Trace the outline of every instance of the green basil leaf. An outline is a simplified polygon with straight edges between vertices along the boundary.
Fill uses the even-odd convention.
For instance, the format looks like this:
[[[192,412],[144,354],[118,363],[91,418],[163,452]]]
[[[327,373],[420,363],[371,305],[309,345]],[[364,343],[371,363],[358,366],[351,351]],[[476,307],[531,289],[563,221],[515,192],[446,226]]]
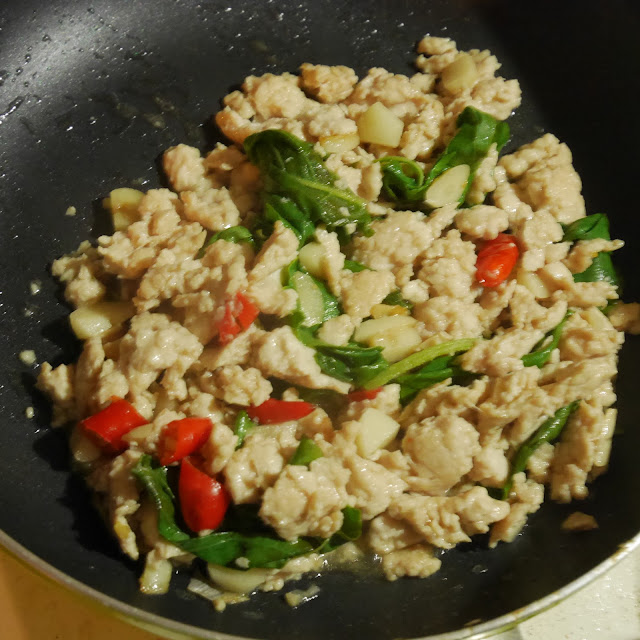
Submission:
[[[525,470],[527,462],[531,456],[543,442],[552,442],[557,439],[573,413],[578,408],[580,400],[577,400],[561,408],[545,421],[540,426],[520,447],[516,453],[512,461],[509,477],[502,491],[502,500],[508,499],[512,487],[514,475]]]
[[[161,536],[174,544],[179,544],[189,539],[189,535],[180,529],[175,522],[174,496],[169,486],[166,475],[166,467],[153,467],[151,457],[147,454],[143,454],[132,470],[132,474],[144,488],[156,507],[158,514],[158,529]]]
[[[304,539],[300,539],[290,542],[275,538],[253,536],[255,537],[248,537],[244,542],[244,550],[242,555],[249,560],[249,567],[274,568],[280,568],[291,558],[310,553],[314,550],[312,543]]]
[[[425,176],[421,167],[417,162],[401,156],[385,156],[379,160],[382,168],[383,176],[382,192],[388,200],[395,202],[417,202],[423,199],[426,188]]]
[[[247,536],[234,532],[228,532],[217,532],[204,536],[190,538],[175,544],[185,551],[193,554],[209,563],[221,565],[227,565],[233,562],[236,558],[245,556],[245,543]]]
[[[234,432],[238,439],[236,449],[241,448],[244,442],[245,437],[251,430],[257,426],[256,423],[251,420],[245,410],[242,410],[237,414],[234,428]]]
[[[307,436],[303,436],[296,450],[289,461],[289,465],[296,465],[307,466],[314,460],[323,456],[323,452],[320,448],[312,439]]]
[[[601,239],[610,240],[609,222],[606,214],[594,214],[579,219],[564,227],[564,235],[562,241],[567,242],[575,242],[583,240]],[[585,271],[573,275],[574,282],[593,282],[606,281],[620,288],[621,281],[608,252],[599,252]]]
[[[344,407],[347,401],[346,395],[330,389],[312,389],[295,385],[294,386],[301,400],[311,403],[321,408],[330,415],[337,413]],[[287,383],[287,387],[293,386]]]
[[[600,252],[592,261],[591,265],[584,271],[573,275],[574,282],[595,282],[606,281],[615,286],[620,286],[620,278],[613,264],[611,256],[608,252]]]
[[[324,540],[316,549],[316,553],[326,553],[334,550],[343,544],[357,540],[362,535],[362,515],[359,509],[352,507],[346,507],[342,510],[343,516],[343,523],[341,529],[334,534],[328,539]]]
[[[209,237],[198,254],[198,258],[202,258],[204,256],[206,248],[219,240],[224,240],[230,242],[237,243],[246,242],[255,248],[255,242],[250,230],[243,226],[233,226],[218,232]]]
[[[388,366],[378,374],[362,385],[365,389],[370,390],[375,389],[396,380],[399,377],[427,364],[439,357],[453,355],[467,351],[476,343],[476,339],[470,338],[449,341],[428,347],[420,351],[413,353],[405,358]]]
[[[580,240],[603,239],[610,240],[610,235],[608,217],[604,214],[594,214],[579,219],[564,227],[564,235],[562,239],[563,242],[575,242]]]
[[[401,293],[398,289],[388,294],[382,302],[383,304],[397,306],[401,306],[408,309],[413,309],[413,303],[403,298]]]
[[[375,364],[379,362],[380,354],[382,349],[379,347],[364,347],[357,343],[351,343],[343,346],[327,345],[320,345],[318,348],[344,361],[351,367],[357,367]]]
[[[411,400],[421,390],[454,376],[454,372],[453,361],[456,355],[444,355],[436,358],[420,369],[412,373],[402,375],[396,378],[395,382],[401,386],[400,395],[401,402],[404,404]]]
[[[284,131],[272,129],[253,134],[245,140],[244,147],[250,161],[260,169],[264,185],[265,207],[261,236],[268,235],[268,226],[264,222],[273,222],[279,218],[296,232],[302,244],[308,239],[318,224],[324,224],[328,230],[341,232],[341,239],[346,240],[347,226],[354,225],[363,235],[372,235],[371,218],[366,206],[366,202],[351,191],[335,186],[337,176],[327,169],[312,145]]]
[[[370,268],[363,264],[359,262],[353,260],[345,259],[344,264],[344,268],[352,272],[359,272],[365,270],[370,270]]]
[[[499,152],[509,139],[510,133],[508,124],[472,107],[466,107],[459,116],[457,122],[458,131],[426,176],[416,162],[401,157],[389,156],[380,159],[383,173],[383,192],[387,198],[393,202],[412,204],[422,203],[427,190],[436,178],[449,169],[462,164],[470,165],[470,174],[462,201],[466,197],[466,193],[473,180],[476,170],[494,143]]]
[[[413,399],[417,394],[420,391],[446,379],[452,378],[456,384],[462,384],[481,376],[464,370],[456,363],[457,359],[457,355],[444,355],[436,358],[423,367],[412,373],[399,376],[394,381],[400,385],[400,398],[401,404],[405,405]]]
[[[314,335],[314,330],[300,326],[294,329],[298,338],[303,344],[316,350],[315,359],[323,372],[328,375],[345,382],[349,382],[360,386],[386,369],[389,365],[382,355],[382,347],[366,347],[354,342],[344,346],[331,345],[321,340]]]
[[[221,531],[229,531],[251,535],[270,535],[271,529],[263,522],[259,516],[260,504],[231,504],[228,509],[221,527]]]
[[[266,196],[265,209],[265,215],[267,219],[273,222],[279,219],[287,226],[293,230],[303,245],[315,232],[315,226],[311,220],[303,213],[295,203],[287,197],[275,194]]]
[[[325,353],[319,351],[315,354],[314,358],[323,373],[341,381],[351,383],[353,380],[353,373],[346,363]]]
[[[536,366],[540,368],[546,364],[550,358],[553,351],[558,347],[564,327],[569,317],[573,314],[573,310],[568,310],[562,321],[537,344],[529,354],[525,354],[521,359],[525,367]]]

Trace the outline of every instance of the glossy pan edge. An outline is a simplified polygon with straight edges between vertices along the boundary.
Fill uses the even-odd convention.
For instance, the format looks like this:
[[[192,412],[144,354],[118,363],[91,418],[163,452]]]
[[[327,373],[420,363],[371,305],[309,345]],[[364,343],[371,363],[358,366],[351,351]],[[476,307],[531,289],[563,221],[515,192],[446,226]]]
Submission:
[[[239,638],[239,636],[207,631],[161,617],[134,607],[104,595],[61,573],[45,562],[34,556],[32,562],[27,558],[33,554],[16,543],[8,542],[7,546],[20,557],[28,562],[49,577],[62,584],[99,602],[110,610],[118,612],[140,626],[153,625],[156,632],[166,634],[171,630],[177,629],[176,633],[184,633],[185,628],[189,634],[187,637],[212,638]],[[450,640],[469,637],[482,637],[512,625],[555,604],[605,571],[638,544],[638,540],[635,536],[628,542],[622,542],[621,549],[576,580],[549,595],[536,600],[530,605],[476,626],[429,637]],[[578,159],[584,162],[585,154],[577,154]],[[631,237],[623,233],[622,237],[631,241]],[[100,189],[95,187],[91,193],[97,193]],[[591,182],[587,181],[586,187],[591,187]],[[618,446],[624,446],[623,442],[619,442]],[[621,539],[626,539],[630,532]],[[161,625],[158,630],[155,625]],[[616,489],[622,488],[618,484]]]
[[[246,636],[231,635],[219,632],[211,632],[150,613],[106,595],[65,574],[31,552],[0,530],[0,545],[17,559],[42,576],[93,606],[98,606],[106,612],[116,615],[133,625],[171,640],[247,640]],[[585,587],[606,573],[640,546],[640,533],[622,545],[616,552],[591,570],[572,582],[544,597],[524,607],[489,621],[474,625],[470,625],[459,630],[436,635],[424,636],[410,640],[479,640],[492,637],[513,628],[525,621],[553,607]]]

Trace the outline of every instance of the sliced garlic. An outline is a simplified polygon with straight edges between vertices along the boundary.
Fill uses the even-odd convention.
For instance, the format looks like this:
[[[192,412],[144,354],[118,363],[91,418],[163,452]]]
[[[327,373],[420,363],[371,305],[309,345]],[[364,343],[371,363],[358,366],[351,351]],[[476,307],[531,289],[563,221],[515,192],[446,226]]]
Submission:
[[[358,133],[354,133],[344,134],[322,137],[319,138],[319,142],[327,153],[341,154],[356,148],[360,143],[360,138]]]
[[[467,53],[460,53],[442,72],[441,76],[442,84],[446,91],[455,94],[460,93],[473,87],[478,80],[478,73],[476,65],[472,57]]]
[[[437,208],[450,204],[460,202],[465,192],[470,174],[470,169],[469,165],[461,164],[448,169],[436,178],[427,190],[425,197],[425,201],[430,207]]]
[[[358,120],[358,132],[361,141],[396,148],[400,142],[404,127],[403,121],[399,118],[384,105],[380,102],[376,102],[363,113]]]

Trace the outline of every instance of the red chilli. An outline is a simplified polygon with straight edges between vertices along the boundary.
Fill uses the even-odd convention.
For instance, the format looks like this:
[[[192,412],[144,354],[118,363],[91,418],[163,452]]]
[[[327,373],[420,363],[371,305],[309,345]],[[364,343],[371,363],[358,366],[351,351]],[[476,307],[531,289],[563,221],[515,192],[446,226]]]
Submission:
[[[224,345],[230,342],[242,331],[246,330],[255,320],[259,314],[259,310],[248,297],[239,291],[230,302],[226,304],[223,317],[218,326],[220,344]]]
[[[512,235],[506,234],[499,234],[495,239],[488,241],[478,253],[476,264],[476,280],[485,287],[496,287],[507,279],[511,273],[516,263],[519,256],[519,251],[515,240]]]
[[[262,424],[272,424],[296,420],[308,415],[316,408],[311,403],[300,401],[286,401],[270,398],[260,405],[248,407],[247,412],[250,418]]]
[[[347,398],[350,402],[354,402],[368,400],[373,399],[379,394],[383,387],[378,387],[377,389],[369,390],[362,389],[354,391],[348,394],[347,393]]]
[[[187,458],[182,459],[178,483],[178,489],[181,511],[186,524],[194,532],[217,529],[221,524],[230,503],[230,498],[225,488],[219,481],[200,470]]]
[[[161,433],[158,445],[158,456],[161,465],[165,466],[177,462],[199,450],[209,438],[213,425],[209,418],[190,417],[169,422]]]
[[[134,406],[125,400],[114,396],[110,405],[99,412],[81,421],[80,425],[87,436],[103,450],[115,454],[124,451],[129,445],[123,438],[126,434],[135,428],[148,423],[146,419],[138,413]]]

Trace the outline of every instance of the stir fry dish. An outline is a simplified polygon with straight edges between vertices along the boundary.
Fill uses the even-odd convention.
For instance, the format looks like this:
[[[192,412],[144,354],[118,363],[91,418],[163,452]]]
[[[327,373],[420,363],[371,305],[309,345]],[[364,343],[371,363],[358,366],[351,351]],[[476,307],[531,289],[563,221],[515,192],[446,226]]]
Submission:
[[[621,303],[621,284],[610,255],[624,243],[611,238],[606,214],[587,211],[569,148],[549,132],[515,150],[507,120],[522,100],[518,81],[496,75],[501,65],[489,51],[459,51],[452,39],[427,36],[418,44],[417,72],[409,77],[374,67],[360,80],[350,67],[303,64],[299,74],[249,76],[214,118],[227,140],[206,154],[180,143],[163,153],[164,170],[172,189],[114,189],[104,203],[115,232],[54,261],[51,272],[64,286],[71,327],[84,346],[76,363],[41,367],[37,386],[52,400],[52,425],[68,427],[74,465],[84,476],[125,555],[142,561],[141,590],[150,594],[166,592],[177,567],[194,564],[198,574],[190,587],[222,608],[258,590],[280,590],[288,579],[338,566],[343,569],[366,562],[388,580],[431,576],[448,559],[445,552],[481,533],[489,547],[513,541],[546,498],[563,503],[588,497],[588,483],[606,470],[616,419],[614,382],[624,331],[640,331],[639,305]]]

